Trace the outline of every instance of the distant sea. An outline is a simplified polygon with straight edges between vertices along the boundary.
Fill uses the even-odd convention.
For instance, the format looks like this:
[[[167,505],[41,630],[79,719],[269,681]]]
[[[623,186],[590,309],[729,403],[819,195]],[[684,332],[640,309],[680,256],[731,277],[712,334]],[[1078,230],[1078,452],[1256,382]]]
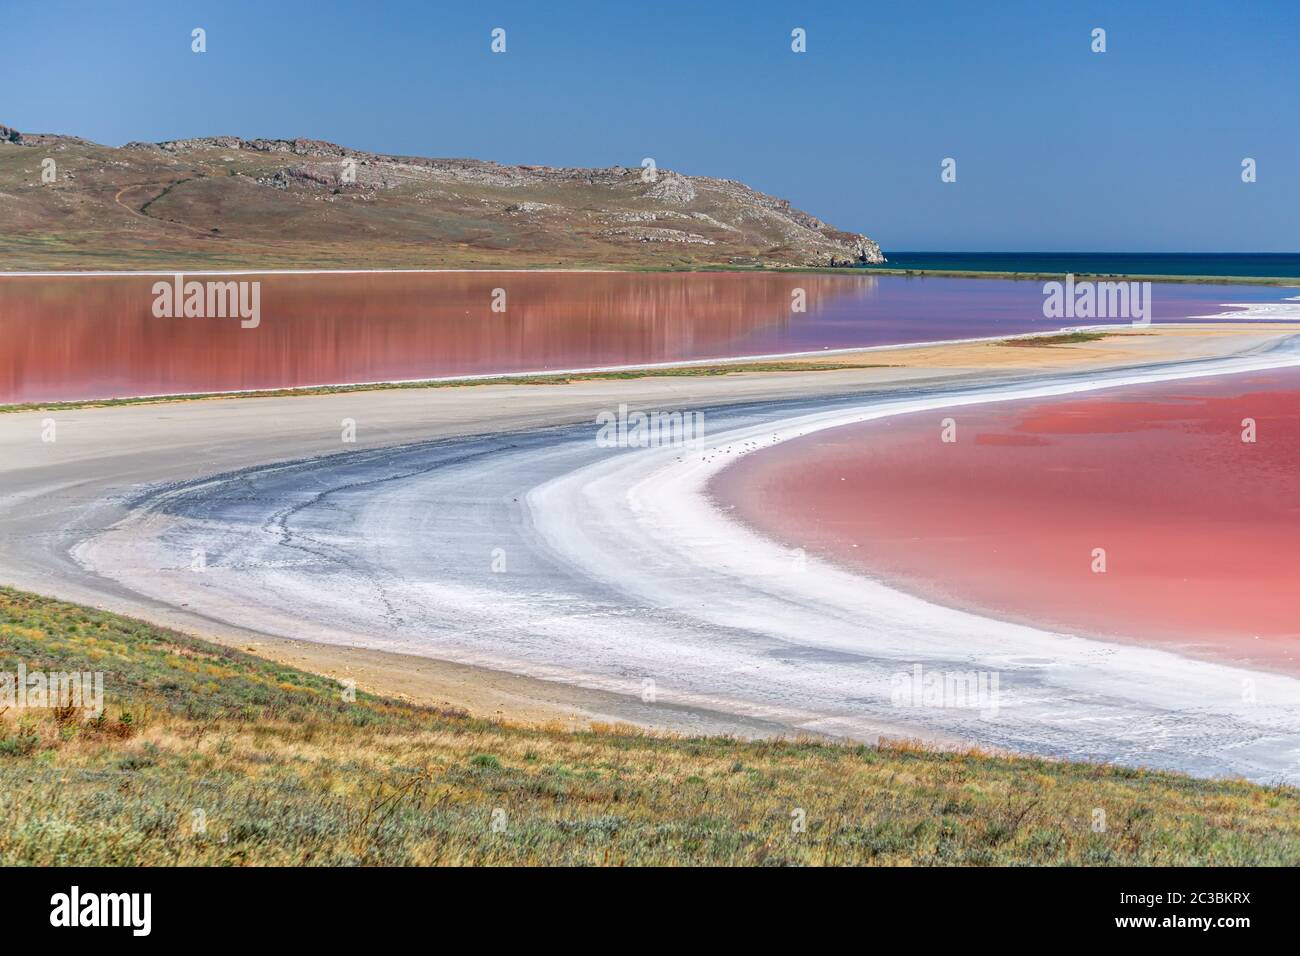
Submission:
[[[1234,254],[1196,253],[1102,253],[1034,252],[894,252],[886,250],[887,263],[863,268],[878,268],[1026,273],[1191,276],[1300,278],[1300,253],[1248,253]]]

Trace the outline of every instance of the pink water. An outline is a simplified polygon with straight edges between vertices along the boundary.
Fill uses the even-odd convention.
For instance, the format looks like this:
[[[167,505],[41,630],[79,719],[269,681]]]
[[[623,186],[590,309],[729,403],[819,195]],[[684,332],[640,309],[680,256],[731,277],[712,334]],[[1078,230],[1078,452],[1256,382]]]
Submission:
[[[1300,371],[1290,370],[1109,390],[1079,397],[1020,401],[914,414],[820,432],[746,457],[717,476],[711,490],[736,516],[792,546],[799,546],[941,604],[1061,631],[1153,642],[1180,650],[1300,673]],[[942,418],[955,418],[957,442],[941,442]],[[1244,419],[1254,419],[1257,441],[1242,442]],[[1104,549],[1105,571],[1098,573],[1094,549]]]
[[[1049,330],[1068,322],[1044,320],[1042,283],[991,280],[923,279],[865,275],[558,273],[476,273],[233,276],[221,278],[261,282],[261,324],[248,329],[232,318],[154,318],[153,276],[0,277],[0,403],[287,387],[655,363],[991,336]],[[1152,290],[1156,321],[1216,311],[1221,302],[1276,301],[1286,290],[1165,284]],[[496,289],[505,290],[505,312],[492,311]],[[807,311],[793,308],[802,289]]]

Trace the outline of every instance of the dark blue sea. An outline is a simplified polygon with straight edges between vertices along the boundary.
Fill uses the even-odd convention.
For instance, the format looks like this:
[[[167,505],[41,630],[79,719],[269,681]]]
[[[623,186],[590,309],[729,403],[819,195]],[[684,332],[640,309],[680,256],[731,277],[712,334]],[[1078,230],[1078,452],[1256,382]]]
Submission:
[[[1191,276],[1300,278],[1300,253],[1130,253],[1006,252],[896,252],[884,250],[888,261],[882,268],[1067,274]]]

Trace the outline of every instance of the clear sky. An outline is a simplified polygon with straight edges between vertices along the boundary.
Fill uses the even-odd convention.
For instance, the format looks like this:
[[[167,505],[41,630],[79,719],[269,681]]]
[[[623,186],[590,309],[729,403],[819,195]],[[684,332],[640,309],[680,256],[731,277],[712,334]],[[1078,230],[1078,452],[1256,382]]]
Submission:
[[[662,168],[742,180],[846,229],[865,232],[892,250],[1300,251],[1300,5],[1293,0],[1151,0],[1105,3],[1046,0],[982,2],[603,2],[447,3],[430,0],[207,0],[0,0],[0,122],[25,131],[71,133],[109,144],[215,134],[320,138],[374,151],[569,166],[637,165],[648,155]],[[490,30],[505,28],[507,53],[490,53]],[[192,28],[207,29],[208,52],[191,53]],[[791,53],[791,29],[807,29],[807,53]],[[957,159],[957,182],[940,182],[941,161]],[[1244,157],[1256,159],[1258,182],[1240,181]],[[1090,51],[1095,27],[1106,29],[1106,53]]]

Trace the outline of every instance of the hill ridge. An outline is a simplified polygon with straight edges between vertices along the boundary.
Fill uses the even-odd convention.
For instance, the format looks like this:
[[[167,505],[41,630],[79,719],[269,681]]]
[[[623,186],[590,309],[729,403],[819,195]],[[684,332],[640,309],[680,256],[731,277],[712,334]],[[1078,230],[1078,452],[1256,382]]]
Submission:
[[[46,265],[67,267],[69,258],[139,262],[146,242],[154,262],[159,251],[193,263],[244,261],[326,265],[356,259],[345,247],[364,241],[368,260],[390,265],[589,265],[679,268],[706,266],[847,266],[885,261],[876,242],[860,233],[837,229],[820,218],[735,179],[689,175],[666,168],[541,166],[473,159],[407,156],[356,149],[324,140],[209,136],[105,146],[72,136],[24,133],[0,124],[0,191],[9,201],[0,206],[0,253],[24,251],[42,235]],[[49,149],[59,171],[53,182],[44,182],[27,149]],[[60,241],[74,232],[77,237],[76,255]]]

